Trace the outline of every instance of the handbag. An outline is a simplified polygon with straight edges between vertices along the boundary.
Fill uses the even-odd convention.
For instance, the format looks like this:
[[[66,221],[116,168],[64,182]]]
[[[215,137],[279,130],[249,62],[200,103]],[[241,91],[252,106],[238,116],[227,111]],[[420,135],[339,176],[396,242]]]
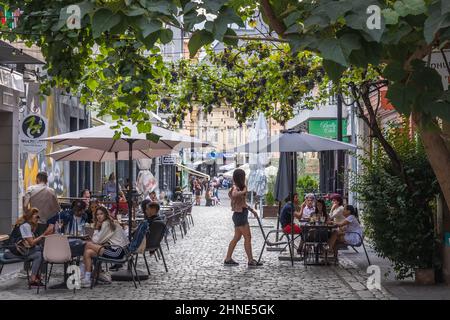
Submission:
[[[29,252],[32,247],[25,239],[22,239],[15,243],[15,248],[17,253],[23,256],[27,256]]]

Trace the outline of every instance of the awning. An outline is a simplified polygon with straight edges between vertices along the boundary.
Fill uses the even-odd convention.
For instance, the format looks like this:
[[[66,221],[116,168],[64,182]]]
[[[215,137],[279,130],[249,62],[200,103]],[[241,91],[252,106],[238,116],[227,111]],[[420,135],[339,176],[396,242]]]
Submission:
[[[212,178],[210,176],[206,174],[190,168],[185,166],[181,164],[177,164],[178,167],[189,172],[190,174],[206,178],[209,180]]]

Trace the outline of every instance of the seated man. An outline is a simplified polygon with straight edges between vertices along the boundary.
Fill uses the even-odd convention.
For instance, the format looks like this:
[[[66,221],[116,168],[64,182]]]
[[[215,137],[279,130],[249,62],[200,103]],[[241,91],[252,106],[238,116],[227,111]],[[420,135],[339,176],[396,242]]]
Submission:
[[[88,218],[86,212],[86,205],[84,201],[79,200],[75,200],[72,204],[72,209],[64,211],[58,214],[51,218],[47,221],[49,228],[53,228],[55,233],[60,232],[65,233],[63,234],[79,235],[82,230],[85,224],[87,224]],[[84,249],[84,242],[79,239],[70,239],[69,242],[71,248],[72,256],[77,257],[83,255]]]
[[[290,234],[292,230],[291,229],[292,211],[294,214],[294,218],[300,219],[301,217],[301,212],[296,210],[296,205],[298,205],[298,195],[296,192],[294,195],[294,204],[291,203],[289,196],[286,200],[286,204],[283,207],[280,213],[280,223],[284,232],[288,234]],[[301,228],[296,224],[294,224],[294,234],[300,234],[301,232]]]
[[[147,200],[142,201],[141,206],[141,208],[145,215],[145,219],[149,222],[149,226],[153,221],[158,220],[162,220],[160,216],[159,215],[160,206],[158,202],[154,202],[146,199]]]

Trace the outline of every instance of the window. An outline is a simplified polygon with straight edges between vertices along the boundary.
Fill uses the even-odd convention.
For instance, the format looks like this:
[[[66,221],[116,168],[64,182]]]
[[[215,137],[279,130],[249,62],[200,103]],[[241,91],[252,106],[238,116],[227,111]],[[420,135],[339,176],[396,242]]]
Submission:
[[[234,144],[234,140],[235,130],[233,128],[229,128],[227,129],[228,133],[228,143],[230,144]]]

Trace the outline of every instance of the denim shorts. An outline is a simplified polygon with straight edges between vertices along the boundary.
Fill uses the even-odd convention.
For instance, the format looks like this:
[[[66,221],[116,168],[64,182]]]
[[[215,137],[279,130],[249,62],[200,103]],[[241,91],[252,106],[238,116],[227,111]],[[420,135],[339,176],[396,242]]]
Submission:
[[[248,224],[248,209],[244,208],[246,209],[243,209],[243,212],[234,212],[232,218],[235,227],[239,227],[244,226],[247,224]]]

